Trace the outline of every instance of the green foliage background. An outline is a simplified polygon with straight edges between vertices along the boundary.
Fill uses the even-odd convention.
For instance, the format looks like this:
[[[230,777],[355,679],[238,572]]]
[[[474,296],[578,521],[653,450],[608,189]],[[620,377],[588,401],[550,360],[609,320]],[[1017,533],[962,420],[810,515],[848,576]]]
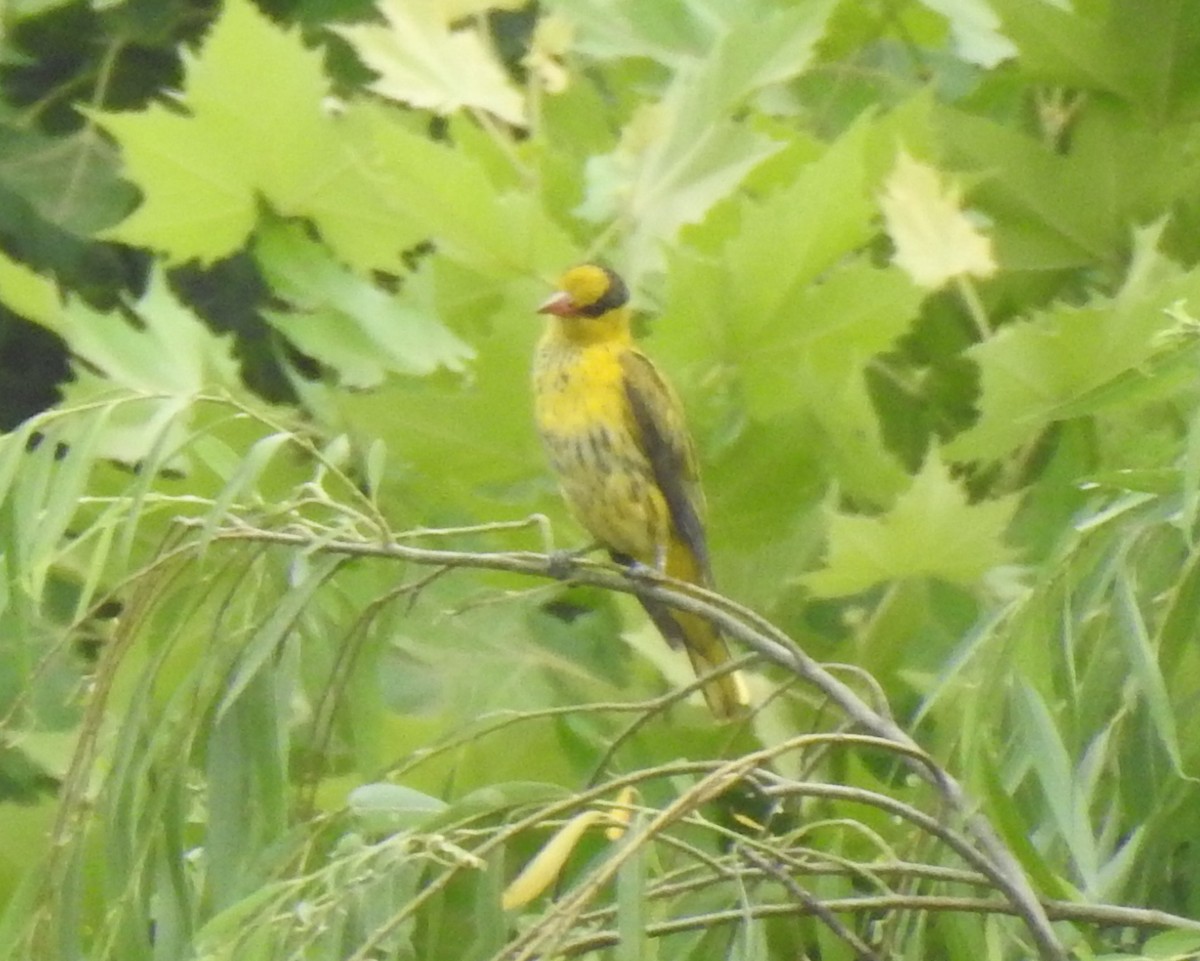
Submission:
[[[877,0],[551,0],[535,5],[448,0],[224,0],[15,0],[4,7],[0,98],[0,776],[0,954],[42,958],[519,958],[541,951],[623,958],[856,957],[1022,958],[1032,951],[1021,922],[964,900],[982,885],[934,834],[867,804],[811,794],[754,841],[739,839],[718,802],[692,804],[676,822],[638,834],[721,760],[817,731],[832,737],[772,759],[779,777],[882,794],[937,815],[935,797],[888,754],[837,741],[844,723],[819,695],[775,668],[753,669],[757,712],[745,725],[716,730],[698,702],[656,700],[689,678],[626,596],[493,570],[450,569],[323,549],[336,541],[496,552],[575,546],[583,537],[560,506],[530,423],[527,380],[537,304],[564,265],[603,256],[631,282],[648,347],[683,394],[704,466],[714,561],[721,592],[763,615],[893,715],[970,792],[1044,897],[1068,904],[1057,934],[1078,956],[1190,957],[1199,947],[1197,750],[1200,461],[1200,8],[1188,0]],[[932,170],[994,254],[994,268],[916,283],[886,203],[905,155]],[[629,842],[584,831],[548,892],[502,910],[504,886],[563,822],[615,800],[621,777],[639,783]],[[919,194],[909,217],[944,238],[938,194]],[[846,928],[811,915],[810,902],[857,898],[838,913]],[[585,916],[555,906],[564,892],[587,894]],[[1103,915],[1104,904],[1164,913]]]

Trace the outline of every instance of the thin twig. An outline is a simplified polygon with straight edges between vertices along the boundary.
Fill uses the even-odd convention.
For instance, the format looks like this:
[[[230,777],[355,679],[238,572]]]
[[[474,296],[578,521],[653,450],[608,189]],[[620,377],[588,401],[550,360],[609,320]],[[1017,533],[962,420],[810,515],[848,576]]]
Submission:
[[[576,558],[566,564],[572,581],[637,596],[706,618],[729,637],[812,684],[858,726],[888,743],[904,756],[908,766],[937,790],[947,808],[963,821],[989,868],[987,872],[1011,902],[1034,938],[1040,955],[1048,961],[1062,961],[1067,955],[1023,870],[984,815],[978,812],[955,777],[928,758],[912,738],[891,719],[868,706],[855,691],[801,649],[779,629],[754,612],[714,592],[646,571],[633,579],[605,564]],[[564,562],[561,557],[530,552],[474,552],[430,549],[406,545],[328,538],[316,549],[354,556],[399,559],[410,563],[470,569],[500,570],[543,577],[562,577]],[[313,540],[302,531],[238,529],[219,529],[212,534],[215,540],[250,540],[313,550]],[[680,814],[675,810],[666,824]]]
[[[788,890],[799,904],[804,906],[814,916],[818,918],[838,937],[847,943],[862,961],[882,961],[879,955],[837,918],[835,913],[824,904],[806,891],[785,871],[780,867],[771,863],[749,847],[741,849],[741,855],[768,875],[774,878]]]
[[[833,913],[876,914],[899,911],[952,912],[977,914],[1019,915],[1013,905],[1005,900],[993,898],[961,897],[892,894],[823,900],[821,904],[825,910]],[[1159,911],[1104,905],[1085,905],[1061,901],[1045,901],[1043,906],[1048,916],[1055,921],[1141,928],[1145,929],[1174,928],[1200,932],[1200,921]],[[707,930],[717,925],[744,923],[747,917],[760,918],[796,916],[803,917],[812,913],[807,905],[790,902],[747,905],[648,924],[644,931],[648,937],[655,938],[696,930]],[[557,947],[557,957],[571,957],[613,946],[618,943],[619,934],[612,930],[595,931]]]

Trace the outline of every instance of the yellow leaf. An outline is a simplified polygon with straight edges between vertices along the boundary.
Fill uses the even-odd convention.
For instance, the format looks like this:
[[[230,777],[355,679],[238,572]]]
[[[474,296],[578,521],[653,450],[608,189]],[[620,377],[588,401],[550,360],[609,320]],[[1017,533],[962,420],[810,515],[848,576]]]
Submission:
[[[944,185],[937,170],[916,160],[905,151],[901,151],[880,199],[888,230],[896,249],[894,260],[919,286],[936,290],[954,277],[966,275],[989,278],[997,268],[990,238],[981,233],[961,210],[961,191],[957,185]]]
[[[587,829],[606,816],[599,811],[587,811],[571,819],[551,838],[507,887],[502,896],[502,907],[507,910],[524,906],[545,891],[558,877],[566,861]]]
[[[623,836],[633,813],[632,803],[637,795],[634,787],[630,785],[622,789],[614,803],[614,807],[608,811],[608,817],[610,824],[606,829],[605,834],[606,839],[615,842]]]

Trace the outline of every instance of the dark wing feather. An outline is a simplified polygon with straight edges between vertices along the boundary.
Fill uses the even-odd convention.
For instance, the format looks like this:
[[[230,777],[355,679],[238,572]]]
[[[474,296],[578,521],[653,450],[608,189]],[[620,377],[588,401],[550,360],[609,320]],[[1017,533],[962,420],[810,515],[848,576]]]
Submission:
[[[703,497],[700,489],[696,456],[685,423],[681,404],[670,386],[646,356],[634,349],[623,354],[621,360],[626,395],[642,449],[651,466],[655,480],[665,499],[676,533],[693,555],[706,584],[712,581],[703,521]]]

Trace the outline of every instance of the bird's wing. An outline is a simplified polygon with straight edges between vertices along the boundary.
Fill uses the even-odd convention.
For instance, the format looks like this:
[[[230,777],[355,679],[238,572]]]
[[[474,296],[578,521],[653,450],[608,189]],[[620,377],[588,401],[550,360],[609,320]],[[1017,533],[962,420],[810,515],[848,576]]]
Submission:
[[[670,386],[646,356],[638,351],[629,349],[621,357],[626,397],[640,445],[650,464],[657,484],[667,504],[675,530],[697,565],[703,583],[708,584],[711,579],[703,517],[704,506],[695,452],[685,423],[681,404]]]

